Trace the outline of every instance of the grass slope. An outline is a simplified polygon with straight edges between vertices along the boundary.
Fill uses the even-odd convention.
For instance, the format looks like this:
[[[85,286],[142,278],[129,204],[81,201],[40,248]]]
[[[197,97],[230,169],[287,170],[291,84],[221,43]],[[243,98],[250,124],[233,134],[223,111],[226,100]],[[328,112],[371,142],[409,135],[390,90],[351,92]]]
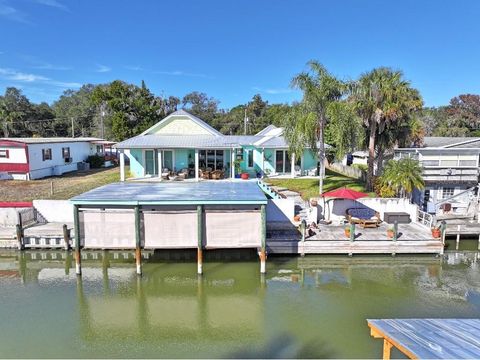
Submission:
[[[265,181],[275,186],[288,188],[290,190],[298,192],[301,194],[302,198],[306,200],[312,197],[318,197],[319,193],[319,179],[313,179],[298,178],[292,179],[278,179],[270,178]],[[366,192],[365,185],[364,183],[356,179],[345,176],[327,169],[326,172],[326,177],[324,180],[324,192],[330,191],[338,188],[345,187],[353,189],[357,191]]]

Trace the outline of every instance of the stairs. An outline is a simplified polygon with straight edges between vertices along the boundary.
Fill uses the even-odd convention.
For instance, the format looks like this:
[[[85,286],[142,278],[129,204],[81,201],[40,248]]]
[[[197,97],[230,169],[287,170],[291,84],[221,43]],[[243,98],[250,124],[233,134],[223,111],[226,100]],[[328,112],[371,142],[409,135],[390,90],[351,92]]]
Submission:
[[[279,193],[268,184],[263,181],[259,179],[258,181],[257,179],[257,184],[268,197],[272,199],[279,199],[283,198]]]

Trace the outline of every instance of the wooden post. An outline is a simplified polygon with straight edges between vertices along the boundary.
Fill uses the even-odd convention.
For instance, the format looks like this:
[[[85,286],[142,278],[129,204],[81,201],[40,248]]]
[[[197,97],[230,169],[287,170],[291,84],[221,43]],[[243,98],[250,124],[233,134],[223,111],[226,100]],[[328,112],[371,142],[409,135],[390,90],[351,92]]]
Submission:
[[[17,224],[16,227],[16,236],[18,244],[18,250],[24,250],[24,245],[22,233],[22,229],[21,225]]]
[[[393,241],[397,241],[398,235],[398,222],[396,219],[394,222],[394,227],[393,231],[394,229]]]
[[[305,255],[305,240],[306,224],[305,220],[302,220],[301,225],[302,244],[301,255],[303,258]]]
[[[120,181],[123,182],[125,181],[125,155],[123,149],[120,153]]]
[[[442,244],[441,255],[445,254],[444,253],[445,246],[446,230],[446,223],[444,219],[441,223],[441,228]],[[480,239],[479,242],[480,244]]]
[[[136,263],[136,271],[137,275],[141,275],[142,274],[141,253],[141,225],[140,212],[140,208],[137,204],[137,206],[135,206],[135,231],[136,249],[135,253]]]
[[[77,275],[81,275],[81,242],[80,229],[79,212],[79,208],[78,204],[73,206],[74,211],[74,215],[75,247],[75,257],[76,273]]]
[[[261,241],[260,262],[260,270],[261,274],[267,273],[266,272],[266,207],[263,203],[261,206]]]
[[[69,231],[66,224],[63,224],[63,234],[65,250],[67,251],[70,250],[70,236]]]
[[[392,344],[385,339],[384,338],[383,353],[383,360],[390,360],[390,359]]]
[[[355,223],[353,222],[351,222],[350,227],[350,242],[354,242],[355,238]]]
[[[203,272],[203,206],[198,204],[197,209],[197,238],[198,242],[197,255],[197,274],[201,275]]]
[[[461,225],[457,225],[457,229],[456,244],[456,250],[459,250],[460,238],[460,231]]]

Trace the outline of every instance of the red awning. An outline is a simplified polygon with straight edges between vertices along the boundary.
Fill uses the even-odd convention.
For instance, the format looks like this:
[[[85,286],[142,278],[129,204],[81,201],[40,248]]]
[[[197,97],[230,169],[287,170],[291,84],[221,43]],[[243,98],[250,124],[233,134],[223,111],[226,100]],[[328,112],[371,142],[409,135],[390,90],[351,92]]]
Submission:
[[[341,188],[337,189],[321,194],[321,197],[339,198],[344,199],[349,199],[354,200],[365,197],[368,197],[368,194],[356,191],[355,190],[344,187],[345,188]]]

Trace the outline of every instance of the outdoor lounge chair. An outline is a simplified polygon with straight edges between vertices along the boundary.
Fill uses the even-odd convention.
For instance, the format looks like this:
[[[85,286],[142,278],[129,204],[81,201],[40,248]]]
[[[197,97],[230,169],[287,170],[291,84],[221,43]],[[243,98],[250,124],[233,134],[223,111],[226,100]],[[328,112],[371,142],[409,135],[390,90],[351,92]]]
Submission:
[[[161,173],[162,180],[163,179],[168,179],[170,174],[170,170],[168,168],[164,168]]]
[[[359,224],[363,228],[367,228],[371,227],[374,228],[378,227],[381,221],[380,218],[379,213],[372,209],[368,208],[349,208],[346,212],[348,220],[351,223]]]
[[[178,180],[185,180],[188,176],[188,168],[184,168],[182,169],[177,173],[178,177]]]
[[[224,172],[221,170],[216,170],[212,172],[211,173],[211,179],[217,180],[225,178],[224,177]]]

